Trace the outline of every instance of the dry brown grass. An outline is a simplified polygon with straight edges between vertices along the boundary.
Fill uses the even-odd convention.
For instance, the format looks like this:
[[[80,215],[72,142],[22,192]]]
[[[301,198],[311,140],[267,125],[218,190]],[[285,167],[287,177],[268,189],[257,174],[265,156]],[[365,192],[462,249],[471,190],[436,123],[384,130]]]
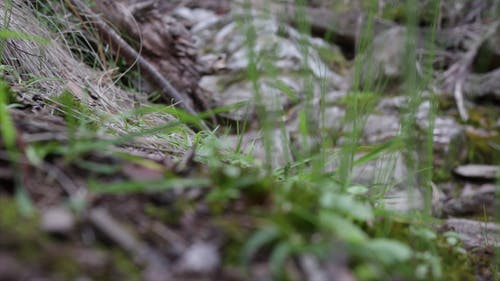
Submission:
[[[80,101],[90,107],[93,116],[87,116],[103,125],[103,136],[109,134],[123,134],[172,121],[174,117],[164,113],[150,114],[139,117],[138,122],[127,123],[126,118],[120,118],[120,113],[126,112],[138,107],[149,105],[145,94],[131,92],[131,90],[125,90],[117,86],[120,73],[116,72],[116,67],[105,62],[99,61],[103,71],[96,70],[78,60],[71,51],[65,36],[71,29],[69,20],[67,30],[59,30],[57,35],[50,31],[48,27],[38,21],[34,15],[34,11],[23,0],[14,0],[6,14],[6,1],[0,2],[0,21],[4,22],[4,15],[8,16],[10,20],[8,28],[14,31],[42,37],[48,39],[49,44],[44,44],[30,40],[8,39],[2,54],[2,63],[12,67],[20,81],[15,81],[21,84],[30,81],[36,81],[28,84],[30,88],[26,91],[27,100],[41,100],[44,106],[54,103],[54,98],[67,89]],[[183,150],[181,143],[189,144],[193,132],[186,127],[183,134],[174,134],[161,137],[149,136],[137,140],[135,145],[147,150],[162,151],[174,151]],[[36,94],[40,99],[34,98]]]

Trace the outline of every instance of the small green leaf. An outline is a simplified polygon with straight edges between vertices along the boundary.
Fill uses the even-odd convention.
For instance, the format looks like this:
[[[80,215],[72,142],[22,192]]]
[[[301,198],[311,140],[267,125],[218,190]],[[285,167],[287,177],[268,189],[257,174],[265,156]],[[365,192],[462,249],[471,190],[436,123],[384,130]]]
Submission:
[[[114,174],[121,170],[121,166],[116,164],[109,164],[90,161],[88,161],[81,159],[77,159],[73,162],[79,167],[85,169],[89,171],[94,172],[101,174],[107,174],[109,175]]]
[[[43,158],[38,154],[36,149],[33,145],[30,145],[25,149],[25,153],[26,157],[30,164],[34,165],[35,166],[40,166],[43,162]]]
[[[3,39],[20,39],[32,41],[42,44],[48,44],[50,41],[46,38],[43,37],[17,31],[15,31],[8,29],[4,28],[0,29],[0,38]]]
[[[350,195],[346,195],[329,192],[327,192],[322,196],[321,201],[322,206],[326,208],[332,208],[339,211],[352,218],[361,221],[365,221],[372,220],[374,216],[372,208],[369,204],[357,200]]]
[[[456,246],[460,241],[460,237],[458,233],[450,231],[446,231],[448,232],[443,233],[443,235],[446,239],[447,243],[451,246]]]
[[[292,248],[293,249],[291,245],[288,241],[284,241],[284,242],[279,243],[273,250],[271,254],[269,263],[271,274],[278,280],[282,278],[278,278],[283,274],[284,266],[285,263],[287,259],[292,253]]]
[[[258,250],[262,248],[265,245],[277,239],[279,234],[278,230],[274,227],[270,226],[272,227],[267,227],[259,230],[252,235],[245,244],[243,248],[241,257],[242,263],[248,265],[250,261]]]
[[[295,103],[299,101],[299,97],[298,96],[295,92],[295,90],[281,80],[276,80],[274,86],[283,93],[288,96],[292,103]]]
[[[435,240],[437,237],[436,233],[431,229],[423,227],[411,227],[410,230],[412,234],[423,239],[423,240],[428,241]]]
[[[403,144],[403,143],[400,138],[396,137],[393,138],[383,143],[376,145],[370,147],[370,151],[361,157],[354,161],[354,165],[360,165],[376,159],[390,152],[397,151],[395,150],[400,149]]]
[[[9,98],[10,94],[10,90],[8,86],[2,81],[0,81],[0,128],[2,139],[7,149],[11,151],[15,149],[15,144],[16,134],[15,127],[8,111]]]
[[[406,261],[412,257],[412,251],[407,245],[395,240],[386,239],[384,238],[378,238],[370,241],[366,243],[366,249],[371,256],[377,260],[388,266],[392,265]]]
[[[366,193],[370,190],[365,186],[359,185],[354,185],[347,188],[347,192],[352,195],[361,195]]]
[[[33,204],[26,191],[22,188],[18,187],[16,190],[15,196],[18,207],[21,214],[28,217],[33,215],[35,211]]]
[[[367,234],[358,226],[352,222],[347,219],[336,214],[332,212],[325,212],[320,212],[320,221],[323,226],[327,229],[329,229],[339,237],[344,240],[348,242],[356,244],[366,241],[368,238]]]

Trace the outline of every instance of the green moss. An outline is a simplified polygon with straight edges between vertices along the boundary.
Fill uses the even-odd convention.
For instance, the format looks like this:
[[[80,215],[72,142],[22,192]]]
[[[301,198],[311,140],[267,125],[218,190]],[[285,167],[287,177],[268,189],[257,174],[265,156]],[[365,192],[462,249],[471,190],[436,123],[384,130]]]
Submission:
[[[447,95],[441,94],[443,95],[436,95],[438,109],[443,112],[448,110],[453,109],[456,107],[454,99]]]
[[[440,237],[438,247],[438,253],[441,258],[441,262],[443,267],[444,278],[441,280],[472,281],[477,280],[473,264],[474,264],[469,255],[457,253],[456,251],[456,247],[454,246],[447,245],[444,238]]]
[[[493,130],[495,129],[498,116],[498,107],[489,105],[476,105],[468,111],[469,115],[469,124],[478,127],[485,129]]]
[[[82,270],[77,262],[71,257],[66,254],[68,253],[62,253],[61,249],[59,249],[59,252],[54,254],[57,255],[52,257],[50,262],[47,262],[48,269],[52,272],[57,272],[56,274],[63,278],[61,279],[68,280],[73,280],[78,277],[82,274]]]
[[[39,225],[39,219],[36,215],[29,217],[22,215],[14,199],[9,197],[0,196],[0,247],[12,255],[26,263],[27,267],[33,266],[50,272],[55,276],[59,276],[66,280],[70,280],[78,276],[81,271],[77,262],[71,256],[70,251],[61,250],[61,245],[57,244],[45,233],[40,230]]]
[[[235,216],[233,217],[221,217],[214,220],[214,223],[223,230],[227,240],[224,246],[223,250],[224,254],[222,255],[224,260],[223,261],[224,264],[236,265],[240,265],[242,249],[244,244],[248,239],[251,233],[241,225],[242,219],[243,218]],[[249,220],[246,217],[245,220]],[[251,221],[247,221],[248,224]]]
[[[16,202],[13,198],[0,196],[0,244],[1,248],[18,248],[19,253],[25,253],[30,256],[34,251],[34,249],[39,243],[46,242],[47,237],[43,235],[40,235],[38,228],[38,218],[36,215],[28,217],[22,215]]]
[[[24,264],[27,270],[35,269],[39,271],[55,280],[74,280],[79,277],[83,276],[87,276],[94,280],[141,280],[140,275],[140,271],[137,267],[123,251],[103,249],[108,252],[112,259],[112,266],[103,272],[96,272],[86,269],[76,258],[74,249],[78,249],[81,246],[76,242],[69,240],[61,240],[55,239],[39,229],[39,220],[37,216],[27,217],[22,215],[14,199],[10,197],[0,195],[0,248],[3,254],[10,255]]]
[[[382,16],[384,18],[389,20],[398,21],[403,21],[406,17],[406,11],[404,2],[400,3],[402,4],[391,4],[386,6],[383,11]]]
[[[442,167],[438,167],[433,169],[432,181],[435,183],[439,183],[446,182],[452,179],[452,175],[449,169],[447,168]]]
[[[145,212],[147,216],[168,224],[175,224],[179,222],[180,218],[184,212],[188,209],[192,208],[189,203],[181,198],[177,198],[174,206],[160,206],[153,204],[149,203],[145,205]]]
[[[112,252],[113,263],[114,267],[118,270],[119,273],[124,279],[121,280],[139,281],[142,280],[141,276],[141,272],[139,268],[131,261],[129,255],[118,249]]]
[[[416,213],[412,215],[405,215],[399,216],[383,210],[379,210],[379,219],[367,231],[374,237],[383,237],[397,240],[410,245],[414,252],[414,258],[408,262],[399,266],[398,270],[391,269],[387,272],[406,275],[402,280],[418,280],[416,277],[416,271],[427,272],[425,278],[420,280],[432,280],[469,281],[476,280],[474,265],[477,263],[470,259],[469,253],[465,253],[460,244],[451,244],[445,234],[438,233],[432,225],[437,223],[420,216]],[[433,271],[438,275],[433,276]]]
[[[332,69],[340,73],[346,74],[348,70],[348,66],[349,66],[347,61],[342,54],[343,53],[333,51],[329,48],[323,47],[316,47],[316,49],[322,61],[323,61]]]
[[[406,1],[392,0],[384,2],[383,9],[381,12],[381,17],[384,19],[397,22],[405,23],[408,17],[408,11]],[[431,7],[435,4],[432,1],[428,2],[424,1],[418,2],[418,19],[421,24],[425,25],[429,25],[433,22],[435,17],[434,13],[434,9]],[[362,2],[364,10],[367,11],[373,7],[373,1],[366,0]]]
[[[477,130],[473,131],[469,129],[466,133],[469,145],[469,148],[467,157],[469,162],[474,163],[494,164],[495,159],[494,158],[497,152],[491,144],[500,144],[500,134],[496,132],[482,132]]]

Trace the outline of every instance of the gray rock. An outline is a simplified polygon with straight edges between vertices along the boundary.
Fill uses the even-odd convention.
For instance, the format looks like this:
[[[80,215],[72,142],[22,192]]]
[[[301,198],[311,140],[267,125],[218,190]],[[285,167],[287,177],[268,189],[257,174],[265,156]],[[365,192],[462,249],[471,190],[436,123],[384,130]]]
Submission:
[[[394,115],[370,115],[367,119],[365,125],[363,134],[363,138],[366,143],[370,144],[379,143],[383,141],[386,141],[398,135],[400,130],[400,121],[398,116]]]
[[[74,229],[75,224],[75,220],[73,214],[66,208],[59,206],[51,207],[42,211],[41,218],[41,228],[45,231],[51,233],[66,234],[70,232]]]
[[[312,255],[303,255],[299,257],[299,262],[302,270],[303,270],[307,280],[312,281],[354,281],[357,280],[349,268],[346,260],[335,257],[330,257],[326,259],[322,262]],[[339,255],[336,250],[334,254]]]
[[[354,184],[360,184],[369,187],[373,186],[378,187],[388,188],[397,186],[406,181],[408,176],[408,170],[406,165],[400,152],[394,152],[390,153],[386,153],[377,159],[354,165],[351,174],[351,179]],[[333,159],[326,165],[325,170],[328,172],[334,172],[338,170],[339,164],[342,160],[339,153],[332,153]],[[355,161],[366,155],[363,153],[358,153],[355,157]]]
[[[327,106],[335,106],[340,99],[346,95],[347,91],[348,90],[331,90],[333,91],[328,91],[324,96],[324,101]],[[317,106],[319,106],[320,103],[320,99],[319,95],[316,95],[316,99],[313,103]]]
[[[473,164],[466,165],[460,166],[454,169],[455,174],[459,175],[459,176],[468,178],[486,180],[494,180],[498,178],[500,174],[500,166],[489,165]]]
[[[292,102],[286,94],[278,88],[276,81],[272,81],[264,78],[259,83],[259,91],[260,99],[257,99],[258,96],[251,82],[243,80],[237,81],[230,81],[232,75],[216,75],[212,76],[206,76],[201,79],[200,86],[214,93],[213,100],[215,107],[222,107],[240,104],[240,106],[227,112],[221,113],[220,115],[235,121],[248,121],[255,120],[256,110],[256,106],[260,105],[264,107],[266,111],[271,114],[274,112],[281,112],[284,107],[288,106]],[[299,85],[292,79],[288,77],[277,78],[280,84],[297,94]]]
[[[463,243],[466,248],[471,249],[480,248],[487,249],[491,249],[491,247],[500,247],[500,225],[492,222],[487,222],[456,218],[447,219],[443,226],[444,230],[454,231],[458,234]]]
[[[394,27],[376,36],[373,41],[374,63],[377,67],[377,70],[380,70],[383,77],[391,79],[400,77],[403,72],[402,58],[404,54],[405,46],[406,28]]]
[[[413,189],[399,190],[395,191],[388,194],[384,197],[382,201],[386,209],[394,211],[402,212],[406,212],[414,210],[422,210],[424,207],[424,198],[422,194],[417,188],[411,188]]]
[[[259,80],[257,85],[261,100],[257,100],[255,85],[247,79],[245,75],[250,62],[248,41],[242,26],[230,17],[220,17],[216,23],[194,29],[195,34],[199,37],[202,54],[219,53],[226,57],[225,73],[201,78],[200,85],[214,94],[212,98],[214,107],[220,107],[242,102],[247,102],[247,106],[221,114],[227,118],[238,121],[253,121],[256,114],[256,105],[261,104],[268,110],[272,112],[281,110],[311,97],[317,101],[322,93],[327,93],[325,100],[333,96],[328,94],[340,90],[343,94],[348,87],[349,82],[343,77],[330,68],[322,59],[318,50],[327,50],[339,57],[343,56],[340,49],[317,38],[307,38],[293,28],[279,23],[277,19],[251,11],[255,15],[249,23],[258,35],[252,45],[256,58],[256,67],[259,73]],[[190,19],[193,16],[184,16]],[[313,95],[306,95],[306,92]]]
[[[345,109],[338,107],[332,106],[334,107],[329,107],[325,109],[324,114],[324,127],[329,130],[336,132],[340,130],[343,126],[343,121],[345,114]],[[321,124],[321,121],[319,115],[317,120],[318,124]]]
[[[216,246],[213,244],[205,242],[196,242],[187,248],[180,261],[179,267],[182,272],[200,274],[207,274],[214,273],[220,265],[221,259]]]
[[[464,130],[462,126],[456,122],[453,118],[449,117],[437,117],[435,120],[434,129],[433,131],[435,144],[443,148],[444,152],[449,152],[449,146],[453,141],[455,139],[460,138],[464,135]]]
[[[434,121],[434,137],[437,142],[444,145],[450,144],[455,137],[464,133],[464,128],[459,124],[451,117],[443,117],[437,116]],[[420,104],[416,114],[417,124],[421,130],[427,130],[429,126],[430,102],[426,100]]]
[[[353,178],[357,181],[380,185],[393,186],[405,181],[408,175],[408,171],[403,159],[403,155],[399,152],[394,153],[387,153],[375,160],[370,161],[353,167]],[[358,158],[363,154],[359,154],[355,157]]]
[[[435,165],[439,165],[450,170],[453,168],[449,165],[456,163],[464,162],[467,152],[467,145],[465,131],[464,127],[451,117],[446,117],[436,116],[434,121],[433,138],[433,144]],[[426,131],[429,127],[429,120],[430,102],[425,100],[418,108],[416,117],[418,126],[421,131]],[[422,141],[426,141],[423,138]]]
[[[373,40],[372,48],[364,54],[360,54],[367,63],[363,63],[362,76],[362,84],[373,85],[378,82],[390,80],[393,81],[402,77],[403,71],[403,57],[405,50],[405,43],[406,29],[402,27],[394,27],[377,34]]]
[[[293,156],[289,147],[290,141],[288,134],[284,134],[280,129],[271,132],[270,141],[271,139],[271,166],[275,168],[280,167],[291,161]],[[263,136],[261,132],[250,131],[242,136],[240,149],[245,154],[249,154],[256,158],[260,163],[266,163],[267,159],[264,144]],[[239,141],[240,136],[233,136],[221,137],[220,138],[226,149],[235,149]]]
[[[2,252],[0,255],[0,280],[46,280],[41,277],[35,277],[34,275],[40,274],[37,272],[33,272],[34,270],[26,265],[26,262],[22,262],[16,259],[14,255]]]
[[[443,214],[449,216],[459,216],[476,214],[479,215],[484,215],[484,212],[490,215],[494,215],[495,194],[497,187],[492,184],[487,184],[483,185],[478,188],[474,188],[470,183],[464,187],[461,195],[457,198],[452,198],[445,202],[442,209]]]
[[[376,108],[376,110],[383,112],[387,114],[399,114],[401,110],[407,103],[407,97],[403,96],[398,96],[394,97],[384,98],[380,100]]]

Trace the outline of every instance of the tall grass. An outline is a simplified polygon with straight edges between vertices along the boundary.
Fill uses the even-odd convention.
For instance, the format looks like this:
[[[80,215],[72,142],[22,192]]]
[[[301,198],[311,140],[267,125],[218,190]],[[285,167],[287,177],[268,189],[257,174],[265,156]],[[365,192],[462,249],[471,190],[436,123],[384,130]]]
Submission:
[[[63,115],[70,131],[70,140],[64,144],[38,144],[34,149],[42,159],[49,153],[65,156],[68,162],[74,161],[91,151],[103,151],[128,160],[132,158],[114,150],[116,146],[133,144],[140,137],[157,136],[167,142],[179,142],[180,151],[197,144],[197,161],[207,166],[208,172],[199,177],[186,179],[168,172],[162,179],[146,182],[128,181],[109,183],[89,180],[91,191],[103,193],[131,193],[189,187],[210,188],[208,200],[213,203],[215,213],[232,200],[249,197],[249,201],[270,197],[273,206],[260,206],[256,202],[248,212],[254,217],[251,234],[239,240],[239,262],[248,265],[260,252],[269,253],[268,262],[275,279],[287,280],[287,272],[283,270],[287,263],[301,255],[310,254],[327,261],[336,250],[345,252],[356,276],[361,280],[383,280],[398,275],[424,280],[439,280],[446,275],[436,233],[431,226],[431,194],[434,119],[436,115],[436,98],[429,86],[432,82],[433,48],[423,61],[423,76],[417,72],[416,32],[418,27],[417,0],[407,0],[405,8],[406,35],[402,95],[407,97],[407,104],[401,115],[401,129],[399,135],[385,142],[369,146],[362,144],[361,138],[368,116],[373,113],[383,91],[384,81],[377,81],[371,68],[373,39],[375,35],[373,21],[379,7],[377,1],[366,1],[366,18],[360,32],[353,69],[353,84],[342,103],[347,112],[342,122],[344,142],[336,144],[337,137],[328,129],[325,118],[328,76],[316,77],[309,71],[300,72],[305,82],[298,117],[300,144],[294,147],[292,155],[286,155],[287,163],[281,167],[273,166],[275,138],[274,130],[280,130],[282,137],[287,135],[283,110],[270,110],[262,94],[261,79],[264,75],[279,84],[277,77],[279,73],[272,60],[255,51],[258,31],[254,25],[250,2],[246,0],[245,13],[238,22],[241,32],[245,34],[248,63],[246,78],[252,84],[256,114],[262,135],[265,157],[262,166],[240,149],[228,150],[220,140],[216,132],[203,131],[195,135],[185,125],[201,127],[200,119],[210,116],[213,112],[192,116],[178,109],[161,105],[139,105],[134,109],[112,116],[130,126],[126,132],[107,130],[108,137],[103,139],[96,134],[96,123],[108,121],[87,105],[72,98],[68,91],[52,101]],[[402,153],[409,172],[404,184],[409,190],[421,189],[424,195],[425,209],[406,214],[390,212],[384,208],[382,199],[393,185],[382,180],[383,186],[372,187],[359,184],[353,174],[354,168],[376,160],[392,157],[396,152]],[[15,141],[15,129],[8,113],[8,88],[0,83],[0,121],[3,143],[10,152],[12,163],[18,163]],[[312,47],[307,39],[311,34],[304,7],[307,1],[297,1],[298,30],[303,34],[299,49],[305,58],[302,69],[308,69],[310,51]],[[430,102],[430,112],[422,149],[419,145],[415,120],[418,108],[424,99]],[[176,120],[150,126],[144,120],[148,114],[172,114]],[[437,29],[440,0],[432,0],[433,31]],[[377,172],[380,178],[386,177],[394,167],[394,163]],[[103,68],[111,67],[112,59],[92,63]],[[314,102],[314,86],[320,84],[319,104]],[[239,124],[240,141],[249,124]],[[281,137],[282,147],[292,147],[289,138]],[[230,106],[213,110],[221,113],[235,108]],[[180,141],[172,138],[171,133],[184,134]],[[94,51],[89,59],[100,58]],[[310,142],[311,138],[318,139],[319,145]],[[434,31],[428,41],[433,42],[435,35]]]
[[[15,98],[9,87],[2,77],[0,79],[0,126],[1,140],[5,148],[13,171],[16,199],[20,208],[21,213],[25,215],[31,215],[34,211],[31,201],[28,196],[24,186],[24,175],[21,163],[21,156],[18,145],[16,128],[9,113],[9,108],[14,107]],[[39,37],[9,29],[11,14],[12,1],[5,1],[4,6],[4,12],[2,25],[0,29],[0,57],[2,57],[7,40],[11,39],[32,40],[43,44],[47,40]]]
[[[294,153],[295,160],[274,172],[281,178],[281,185],[271,191],[277,199],[276,204],[287,206],[288,212],[275,211],[267,220],[267,226],[257,230],[247,243],[244,252],[247,261],[261,246],[275,243],[270,259],[271,267],[276,270],[282,267],[288,256],[309,251],[322,255],[327,254],[322,247],[331,242],[332,237],[339,237],[347,243],[350,253],[364,261],[358,264],[357,273],[366,278],[385,278],[382,272],[375,273],[372,266],[378,263],[384,267],[409,262],[410,255],[419,261],[414,266],[420,268],[421,278],[441,279],[443,273],[438,252],[435,247],[428,247],[432,241],[422,236],[423,232],[433,232],[430,219],[432,196],[431,184],[433,172],[433,141],[434,119],[436,115],[436,100],[431,88],[433,76],[432,65],[434,52],[431,46],[423,61],[423,74],[417,73],[417,57],[418,1],[406,1],[405,11],[406,35],[405,52],[402,59],[404,66],[402,94],[407,98],[407,105],[401,113],[401,133],[391,141],[375,146],[370,153],[356,160],[356,155],[367,148],[360,143],[367,116],[371,114],[383,90],[384,82],[371,77],[375,72],[366,69],[373,67],[370,62],[375,55],[371,48],[374,36],[373,20],[379,9],[378,1],[367,1],[367,13],[356,49],[357,58],[354,63],[352,89],[347,93],[346,114],[342,127],[347,128],[345,140],[337,154],[328,153],[332,149],[334,136],[327,133],[324,120],[326,91],[322,88],[319,105],[320,123],[316,124],[312,116],[319,109],[313,106],[312,85],[330,78],[324,77],[315,80],[310,73],[305,72],[304,105],[298,114],[302,148]],[[381,208],[376,207],[390,186],[382,187],[380,197],[370,197],[368,188],[357,185],[352,173],[354,166],[364,164],[371,160],[387,157],[398,151],[404,155],[404,164],[408,167],[409,173],[403,184],[412,192],[422,192],[424,196],[424,209],[403,220],[416,224],[405,238],[396,237],[393,227],[400,215],[388,214]],[[262,130],[266,154],[265,169],[270,170],[270,161],[273,157],[271,133],[281,117],[266,112],[259,86],[260,74],[268,70],[263,66],[273,65],[254,52],[256,31],[251,21],[250,1],[246,1],[247,14],[241,24],[246,35],[249,60],[247,76],[254,86],[258,120]],[[422,139],[417,130],[416,111],[424,100],[430,101],[429,126],[425,129],[423,148],[417,139]],[[304,37],[310,36],[310,29],[304,9],[305,1],[296,1],[298,28]],[[432,1],[433,27],[434,32],[438,24],[440,1]],[[361,248],[378,249],[378,260],[374,261],[359,252]],[[375,226],[373,230],[366,226],[388,215],[392,217],[386,219],[395,221],[384,226]],[[309,43],[304,39],[301,43],[301,51],[305,58],[304,69],[308,64]],[[311,136],[320,137],[320,150],[311,149],[308,143]],[[324,169],[333,156],[339,164],[333,174]],[[324,235],[322,243],[310,242],[310,233]],[[305,229],[294,223],[294,219],[306,225]],[[435,32],[427,40],[434,42]],[[425,152],[418,156],[417,151]],[[387,165],[384,169],[393,169]],[[389,257],[384,262],[383,256]]]

